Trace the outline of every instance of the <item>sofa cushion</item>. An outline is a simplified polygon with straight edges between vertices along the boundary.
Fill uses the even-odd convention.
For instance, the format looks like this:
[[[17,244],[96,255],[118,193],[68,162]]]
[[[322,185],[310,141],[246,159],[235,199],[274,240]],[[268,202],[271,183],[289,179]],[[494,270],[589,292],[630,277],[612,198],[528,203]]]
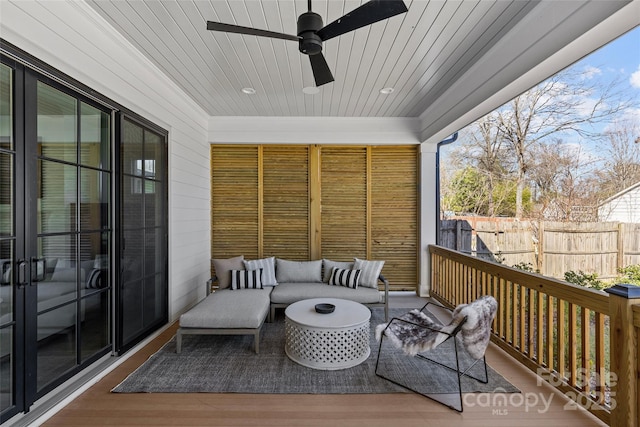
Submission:
[[[362,270],[360,281],[361,286],[373,288],[377,289],[378,284],[378,280],[385,261],[370,261],[354,258],[354,269]]]
[[[180,316],[180,326],[190,328],[242,328],[255,329],[261,325],[269,312],[270,301],[269,296],[271,288],[252,290],[237,290],[225,289],[214,292],[188,311]]]
[[[292,261],[277,258],[276,261],[276,278],[278,283],[299,282],[322,282],[322,260],[312,261]]]
[[[271,302],[277,304],[290,304],[304,299],[315,298],[338,298],[345,299],[365,304],[380,303],[384,301],[383,296],[378,290],[359,286],[356,290],[340,286],[331,286],[326,284],[310,283],[283,283],[272,289],[271,298]]]
[[[360,270],[342,269],[334,267],[331,277],[329,281],[329,285],[338,286],[342,286],[354,289],[357,289],[361,272]]]
[[[262,279],[263,269],[262,268],[255,270],[231,270],[230,274],[231,276],[231,290],[248,289],[263,289]]]
[[[353,269],[353,262],[334,261],[326,259],[322,260],[324,272],[323,277],[323,282],[328,283],[332,273],[334,267],[345,269]]]
[[[263,286],[265,287],[278,285],[275,274],[275,257],[270,257],[268,258],[246,261],[248,260],[244,260],[243,262],[246,270],[255,270],[261,268],[263,269],[262,282]]]
[[[231,279],[230,270],[240,270],[244,269],[244,263],[243,265],[244,255],[239,256],[225,259],[211,259],[214,266],[215,274],[218,279],[219,289],[229,288],[231,283]]]

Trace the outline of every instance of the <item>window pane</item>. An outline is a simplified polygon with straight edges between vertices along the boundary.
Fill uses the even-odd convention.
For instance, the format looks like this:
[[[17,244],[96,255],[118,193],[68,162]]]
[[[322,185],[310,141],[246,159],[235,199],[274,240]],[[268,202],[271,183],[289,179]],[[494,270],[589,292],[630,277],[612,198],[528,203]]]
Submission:
[[[162,225],[163,221],[163,213],[165,207],[163,201],[164,195],[163,186],[160,182],[152,181],[145,181],[145,226],[152,227]]]
[[[164,138],[152,132],[145,130],[145,133],[144,157],[146,165],[145,172],[145,177],[160,180],[163,178],[163,171],[161,167],[155,167],[162,165],[164,146]]]
[[[76,365],[76,303],[72,303],[38,315],[38,335],[37,370],[37,387],[39,391],[50,382],[58,378]]]
[[[122,226],[125,228],[138,228],[143,226],[143,198],[142,187],[144,180],[140,178],[133,177],[125,174],[122,178],[123,186],[121,194],[122,206],[121,214],[122,222]]]
[[[4,328],[0,329],[0,373],[2,373],[0,376],[0,412],[13,404],[13,375],[11,374],[13,371],[13,358],[13,334],[14,326]]]
[[[129,174],[141,176],[143,175],[143,167],[142,163],[143,157],[143,129],[135,124],[125,120],[123,126],[122,142],[121,146],[122,172],[125,174]]]
[[[0,64],[0,148],[9,150],[13,150],[13,70],[5,65]]]
[[[77,162],[77,108],[76,99],[41,82],[38,82],[37,91],[37,123],[38,145],[42,156],[71,162]]]
[[[110,169],[110,116],[106,113],[85,103],[81,103],[80,110],[80,124],[81,128],[80,149],[81,163],[85,165],[108,170]]]
[[[109,188],[110,174],[105,172],[81,168],[80,224],[80,230],[96,230],[109,227]]]
[[[13,235],[13,221],[14,191],[13,166],[15,154],[11,153],[0,153],[0,236],[9,236]]]
[[[109,246],[109,237],[110,233],[99,233],[82,233],[80,236],[80,254],[82,273],[85,279],[81,288],[86,290],[87,292],[91,292],[111,286],[110,285],[110,269]]]
[[[143,238],[144,234],[143,230],[125,230],[123,233],[124,242],[123,243],[122,260],[123,282],[127,282],[133,280],[141,278],[143,273],[144,247],[144,242]]]
[[[85,360],[101,350],[109,344],[109,292],[104,291],[85,298],[81,301],[81,306],[80,310],[81,314],[81,335],[82,339],[81,352],[81,360]]]
[[[45,280],[37,283],[38,305],[38,311],[48,310],[53,307],[72,300],[77,297],[77,288],[78,274],[80,274],[79,280],[84,280],[86,273],[82,268],[78,272],[77,265],[77,260],[75,247],[76,243],[75,235],[64,235],[60,236],[54,236],[42,237],[38,238],[39,254],[38,258],[45,259]]]
[[[38,174],[39,196],[40,200],[38,218],[38,229],[39,233],[61,232],[75,230],[77,182],[77,172],[76,167],[45,160],[39,160]]]

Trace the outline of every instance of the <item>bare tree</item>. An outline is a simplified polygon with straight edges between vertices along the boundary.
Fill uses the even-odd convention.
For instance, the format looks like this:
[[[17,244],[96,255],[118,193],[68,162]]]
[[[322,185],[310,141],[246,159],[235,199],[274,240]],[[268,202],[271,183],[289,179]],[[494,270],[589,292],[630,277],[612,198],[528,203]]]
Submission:
[[[527,175],[532,164],[532,147],[547,140],[551,137],[557,137],[562,134],[572,132],[586,138],[595,138],[600,135],[593,129],[593,125],[617,115],[632,105],[631,99],[621,90],[618,80],[607,85],[588,80],[585,73],[567,71],[558,74],[515,98],[497,110],[497,122],[504,139],[516,161],[517,166],[516,217],[520,218],[523,214],[522,194],[527,181]]]
[[[614,122],[610,129],[605,132],[606,142],[607,144],[605,149],[607,156],[602,169],[596,173],[600,180],[600,197],[604,199],[623,190],[640,181],[640,124],[636,121],[629,119]]]
[[[534,144],[531,148],[531,155],[532,159],[529,171],[529,177],[536,189],[536,200],[540,216],[545,218],[560,221],[593,220],[593,212],[586,212],[585,209],[593,208],[595,201],[591,194],[592,185],[586,185],[592,176],[593,166],[596,160],[584,154],[581,146],[565,144],[562,140],[557,139],[551,142]]]

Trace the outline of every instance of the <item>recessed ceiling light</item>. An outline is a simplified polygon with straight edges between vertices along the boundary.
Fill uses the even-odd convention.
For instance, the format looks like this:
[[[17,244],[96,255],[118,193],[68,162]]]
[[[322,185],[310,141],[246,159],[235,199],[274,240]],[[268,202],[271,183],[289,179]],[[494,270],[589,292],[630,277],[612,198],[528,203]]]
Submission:
[[[312,86],[307,86],[309,87],[305,87],[302,89],[303,93],[310,95],[312,95],[316,94],[320,92],[320,90],[318,87]]]
[[[394,88],[392,87],[387,87],[379,90],[380,93],[385,95],[392,94],[390,93],[394,92]]]
[[[243,94],[252,95],[256,93],[256,90],[254,88],[248,87],[246,87],[242,89]]]

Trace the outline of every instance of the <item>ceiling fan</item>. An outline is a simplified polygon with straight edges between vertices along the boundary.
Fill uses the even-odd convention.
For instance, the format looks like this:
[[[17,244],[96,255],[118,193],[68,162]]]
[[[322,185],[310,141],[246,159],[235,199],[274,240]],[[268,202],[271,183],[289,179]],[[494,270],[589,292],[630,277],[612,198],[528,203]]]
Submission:
[[[408,11],[402,0],[371,0],[324,27],[322,19],[317,13],[312,12],[311,0],[308,0],[308,11],[300,15],[297,21],[297,35],[292,35],[236,25],[207,21],[208,30],[275,38],[299,42],[299,51],[309,56],[316,86],[320,86],[334,81],[331,71],[322,53],[322,42],[360,28]]]

